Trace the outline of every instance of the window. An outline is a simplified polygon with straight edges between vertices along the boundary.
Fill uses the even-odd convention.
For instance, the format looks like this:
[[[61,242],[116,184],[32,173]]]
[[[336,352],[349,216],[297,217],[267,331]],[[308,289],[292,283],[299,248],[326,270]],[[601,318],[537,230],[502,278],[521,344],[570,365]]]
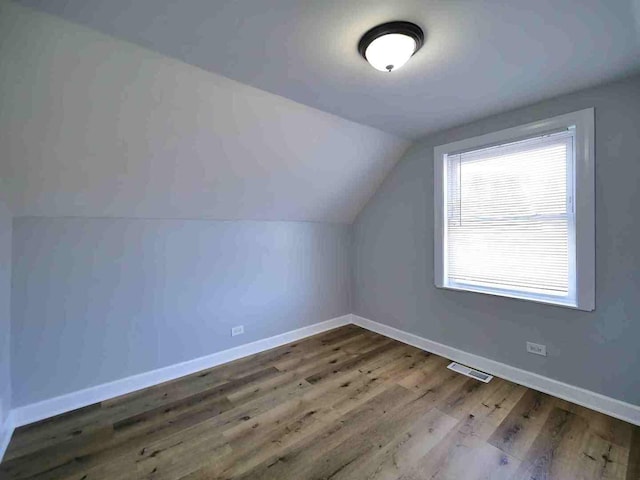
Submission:
[[[547,120],[437,147],[434,153],[435,231],[435,283],[437,287],[491,294],[565,306],[586,310],[594,310],[594,110],[588,109]]]

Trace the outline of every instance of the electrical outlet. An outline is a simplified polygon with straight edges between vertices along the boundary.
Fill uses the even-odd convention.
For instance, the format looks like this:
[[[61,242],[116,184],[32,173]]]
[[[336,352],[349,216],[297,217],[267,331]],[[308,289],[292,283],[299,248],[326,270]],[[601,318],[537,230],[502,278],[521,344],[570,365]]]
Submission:
[[[526,346],[527,352],[534,354],[543,356],[547,356],[546,347],[546,345],[538,344],[530,342],[526,342]]]
[[[232,327],[231,332],[231,336],[233,336],[242,335],[244,332],[244,328],[241,324],[240,326]]]

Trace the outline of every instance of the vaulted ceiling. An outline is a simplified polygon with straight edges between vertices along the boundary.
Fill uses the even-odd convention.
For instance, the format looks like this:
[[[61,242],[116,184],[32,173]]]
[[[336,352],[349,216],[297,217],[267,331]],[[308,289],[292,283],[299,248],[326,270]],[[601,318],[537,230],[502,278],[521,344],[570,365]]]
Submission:
[[[0,176],[5,180],[14,216],[64,216],[153,218],[186,218],[313,221],[350,223],[409,145],[408,141],[217,75],[63,20],[0,0]]]
[[[351,222],[413,140],[435,130],[640,71],[640,0],[448,0],[106,0],[0,0],[0,176],[6,182],[14,215],[240,219]],[[390,74],[375,71],[356,52],[357,41],[370,26],[396,19],[414,21],[426,29],[426,44],[404,68]]]
[[[640,68],[640,0],[220,0],[21,0],[27,4],[228,77],[313,107],[408,138],[418,138],[427,133],[625,75]],[[356,47],[361,34],[375,25],[392,20],[411,20],[426,30],[426,44],[404,68],[390,75],[375,71],[359,57]]]

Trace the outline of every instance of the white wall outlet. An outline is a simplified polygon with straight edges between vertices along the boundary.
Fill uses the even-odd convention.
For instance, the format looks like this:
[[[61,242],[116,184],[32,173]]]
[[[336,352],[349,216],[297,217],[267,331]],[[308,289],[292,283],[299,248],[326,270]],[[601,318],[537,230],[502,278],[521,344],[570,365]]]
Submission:
[[[242,325],[238,326],[232,327],[231,332],[231,336],[233,336],[242,335],[244,332],[244,327]]]
[[[547,356],[546,347],[546,345],[538,344],[530,342],[526,342],[526,346],[527,352],[543,356]]]

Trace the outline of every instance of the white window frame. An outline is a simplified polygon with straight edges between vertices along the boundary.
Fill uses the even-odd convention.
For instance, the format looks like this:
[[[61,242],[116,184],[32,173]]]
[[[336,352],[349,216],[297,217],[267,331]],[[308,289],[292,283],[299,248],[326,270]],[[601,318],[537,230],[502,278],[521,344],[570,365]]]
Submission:
[[[434,155],[434,282],[436,287],[454,290],[463,290],[562,306],[587,311],[595,310],[595,131],[594,108],[589,108],[571,113],[435,147]],[[569,231],[570,243],[575,233],[575,251],[570,247],[570,264],[575,261],[575,279],[570,277],[570,282],[575,281],[575,285],[571,285],[570,290],[576,295],[560,299],[533,293],[487,288],[465,284],[447,282],[446,271],[447,260],[446,249],[447,216],[446,211],[446,167],[447,155],[522,140],[570,128],[575,128],[573,191],[575,229]]]

